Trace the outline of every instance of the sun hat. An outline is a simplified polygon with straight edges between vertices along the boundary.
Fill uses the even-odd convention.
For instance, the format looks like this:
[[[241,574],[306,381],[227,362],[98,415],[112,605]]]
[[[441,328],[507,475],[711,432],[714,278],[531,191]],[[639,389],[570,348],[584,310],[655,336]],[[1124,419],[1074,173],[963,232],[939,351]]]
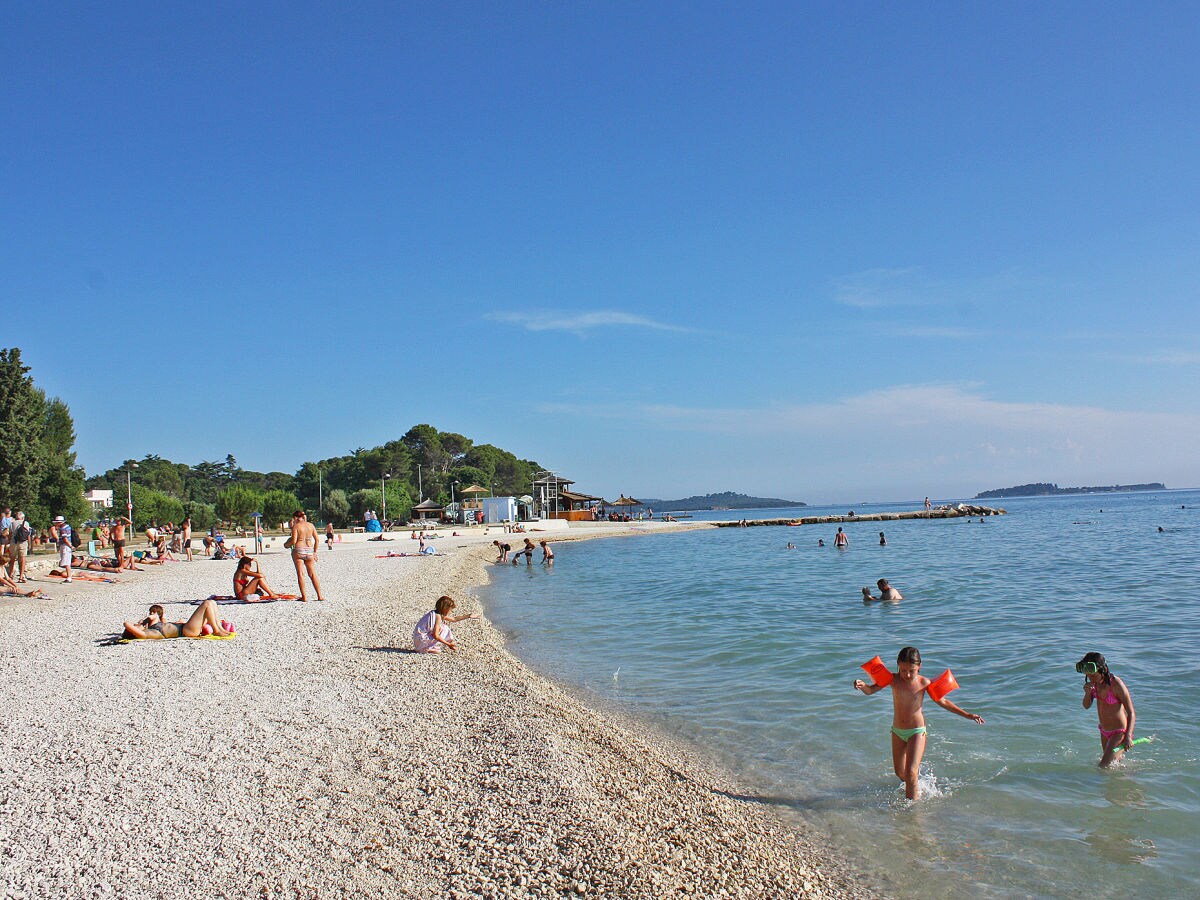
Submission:
[[[57,524],[60,523],[65,523],[66,519],[60,515],[53,518],[53,523]]]

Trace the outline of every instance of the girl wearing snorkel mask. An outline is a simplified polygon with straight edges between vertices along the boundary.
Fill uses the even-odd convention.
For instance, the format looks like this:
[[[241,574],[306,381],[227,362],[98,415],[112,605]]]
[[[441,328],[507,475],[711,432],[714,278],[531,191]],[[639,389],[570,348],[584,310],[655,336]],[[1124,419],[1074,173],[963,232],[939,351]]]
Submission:
[[[1076,671],[1085,676],[1084,691],[1082,701],[1083,708],[1088,710],[1096,700],[1099,720],[1099,729],[1103,754],[1098,764],[1101,768],[1110,766],[1119,754],[1133,745],[1136,716],[1134,705],[1129,692],[1123,681],[1110,672],[1103,655],[1097,652],[1089,652],[1076,665]]]

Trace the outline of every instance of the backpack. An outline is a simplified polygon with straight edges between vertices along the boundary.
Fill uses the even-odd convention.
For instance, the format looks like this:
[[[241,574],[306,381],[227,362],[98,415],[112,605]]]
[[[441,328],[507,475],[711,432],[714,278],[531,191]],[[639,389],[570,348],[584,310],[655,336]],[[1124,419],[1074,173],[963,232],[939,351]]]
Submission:
[[[80,533],[74,529],[70,529],[70,542],[73,548],[77,549],[81,547],[82,543],[82,539]]]
[[[17,544],[22,544],[30,540],[32,536],[32,529],[27,520],[23,520],[18,525],[15,532],[14,539]]]

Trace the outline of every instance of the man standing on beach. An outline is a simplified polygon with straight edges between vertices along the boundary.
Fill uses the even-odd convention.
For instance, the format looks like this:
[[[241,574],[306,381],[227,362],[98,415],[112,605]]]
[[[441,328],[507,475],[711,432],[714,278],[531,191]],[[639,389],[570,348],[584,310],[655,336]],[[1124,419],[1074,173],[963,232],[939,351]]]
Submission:
[[[185,550],[187,562],[193,562],[192,541],[192,524],[190,516],[186,516],[181,525],[181,535],[182,549]]]
[[[128,524],[132,532],[132,523],[129,518],[122,516],[117,516],[111,530],[111,535],[117,563],[117,569],[123,568],[125,557],[125,552],[126,534],[125,529]]]
[[[26,558],[29,551],[29,543],[33,535],[32,528],[26,520],[23,511],[18,510],[13,521],[13,530],[9,561],[7,565],[7,572],[10,578],[14,578],[14,567],[16,571],[15,579],[17,583],[26,583]]]
[[[71,527],[66,522],[64,517],[60,515],[54,518],[51,528],[51,538],[55,541],[59,554],[60,567],[65,571],[65,583],[72,583],[71,570],[72,554],[73,548]]]
[[[319,540],[315,527],[307,521],[305,512],[297,509],[291,521],[291,552],[297,575],[301,601],[308,601],[305,587],[304,574],[306,570],[319,601],[323,601],[320,584],[315,569]]]

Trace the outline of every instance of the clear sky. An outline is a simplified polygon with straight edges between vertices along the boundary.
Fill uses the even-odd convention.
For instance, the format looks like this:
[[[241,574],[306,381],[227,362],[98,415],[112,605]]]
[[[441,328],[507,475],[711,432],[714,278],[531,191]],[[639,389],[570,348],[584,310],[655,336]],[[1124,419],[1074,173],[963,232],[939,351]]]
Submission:
[[[233,453],[246,468],[292,471],[301,463],[392,440],[418,421],[495,444],[559,470],[587,493],[674,496],[730,490],[818,502],[960,496],[1031,480],[1069,485],[1161,480],[1173,487],[1200,485],[1200,115],[1200,11],[1194,4],[872,3],[38,4],[0,4],[0,346],[20,346],[39,384],[72,406],[81,462],[92,472],[150,452],[188,463]]]

